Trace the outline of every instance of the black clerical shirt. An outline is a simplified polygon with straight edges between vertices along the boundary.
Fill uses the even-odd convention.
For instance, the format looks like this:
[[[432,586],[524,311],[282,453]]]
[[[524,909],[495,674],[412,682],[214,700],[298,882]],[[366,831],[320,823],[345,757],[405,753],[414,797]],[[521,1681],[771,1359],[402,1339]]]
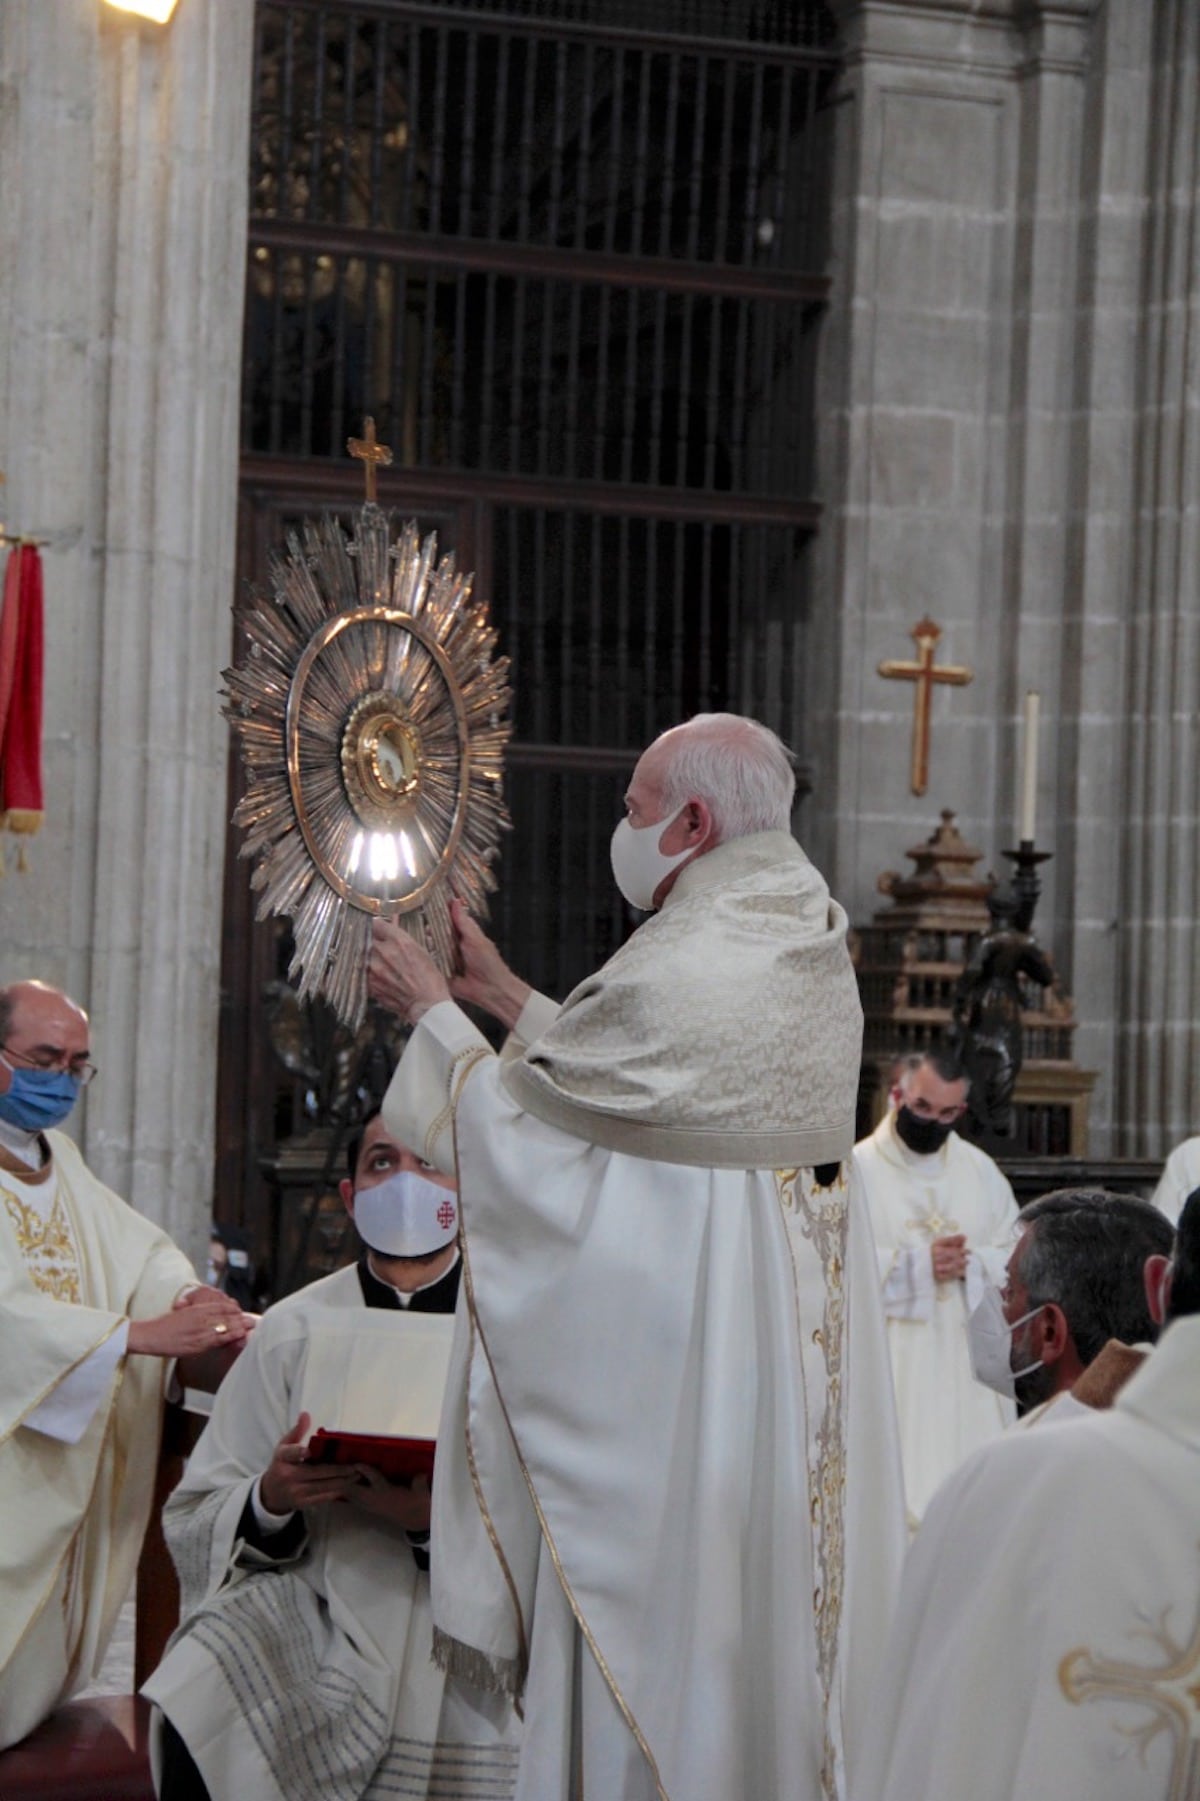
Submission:
[[[406,1312],[454,1313],[462,1274],[461,1257],[457,1258],[452,1267],[437,1281],[414,1292],[406,1309],[393,1287],[379,1279],[370,1268],[365,1250],[356,1266],[365,1307]],[[308,1534],[302,1511],[295,1512],[281,1529],[272,1533],[264,1533],[258,1523],[252,1502],[248,1497],[239,1522],[238,1537],[259,1554],[275,1560],[289,1560],[297,1555]],[[409,1540],[417,1567],[427,1571],[429,1567],[428,1534],[408,1533]]]
[[[416,1312],[453,1313],[456,1306],[462,1271],[461,1257],[457,1258],[453,1265],[438,1281],[413,1293],[407,1307],[401,1302],[395,1289],[378,1278],[370,1268],[368,1254],[364,1252],[358,1262],[357,1269],[364,1302],[367,1307]]]

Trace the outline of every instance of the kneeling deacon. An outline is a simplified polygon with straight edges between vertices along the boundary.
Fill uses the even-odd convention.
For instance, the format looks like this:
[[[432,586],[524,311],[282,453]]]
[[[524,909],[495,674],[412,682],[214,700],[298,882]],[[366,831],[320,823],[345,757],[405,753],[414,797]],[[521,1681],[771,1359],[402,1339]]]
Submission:
[[[161,1801],[307,1801],[392,1796],[501,1801],[511,1793],[515,1757],[512,1709],[500,1697],[464,1694],[431,1661],[429,1491],[425,1480],[392,1484],[369,1465],[339,1466],[306,1460],[313,1427],[389,1433],[399,1392],[429,1348],[412,1315],[453,1314],[460,1278],[455,1185],[414,1157],[375,1115],[352,1145],[341,1194],[364,1246],[359,1260],[274,1305],[216,1398],[213,1415],[164,1514],[164,1530],[181,1580],[181,1626],[144,1691],[160,1711],[156,1766]]]

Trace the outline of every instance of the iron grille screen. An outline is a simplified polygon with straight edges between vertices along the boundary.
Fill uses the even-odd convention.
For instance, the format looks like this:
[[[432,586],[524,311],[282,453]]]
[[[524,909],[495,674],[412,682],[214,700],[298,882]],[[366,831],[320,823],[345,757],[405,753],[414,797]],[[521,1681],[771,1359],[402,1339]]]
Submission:
[[[817,93],[830,72],[827,58],[736,47],[640,46],[583,32],[571,39],[508,23],[462,22],[415,8],[363,11],[293,3],[260,7],[248,315],[245,444],[268,454],[341,457],[346,433],[370,410],[407,467],[442,467],[752,494],[805,495],[810,484],[807,313],[826,288],[811,272],[821,253],[810,209]]]
[[[338,483],[347,438],[370,412],[397,459],[381,480],[381,499],[410,513],[446,505],[471,518],[470,552],[513,664],[516,724],[508,781],[515,828],[506,848],[499,930],[505,949],[536,982],[562,993],[618,940],[628,921],[606,897],[607,842],[635,754],[656,731],[699,709],[735,707],[792,734],[805,609],[805,547],[820,514],[812,496],[813,329],[825,296],[825,102],[836,71],[829,11],[815,0],[520,0],[520,4],[429,4],[419,0],[258,0],[243,410],[244,482],[260,495],[328,470],[330,505],[353,491]]]

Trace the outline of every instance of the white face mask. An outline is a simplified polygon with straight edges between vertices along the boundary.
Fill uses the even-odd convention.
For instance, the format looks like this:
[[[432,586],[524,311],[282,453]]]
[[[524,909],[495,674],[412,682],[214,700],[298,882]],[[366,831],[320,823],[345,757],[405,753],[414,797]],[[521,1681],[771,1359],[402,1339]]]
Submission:
[[[972,1370],[976,1379],[1007,1398],[1015,1398],[1015,1382],[1040,1367],[1043,1360],[1039,1359],[1014,1372],[1012,1366],[1012,1335],[1018,1328],[1042,1310],[1035,1307],[1010,1325],[1005,1318],[1000,1290],[993,1282],[984,1287],[982,1298],[967,1320],[968,1345]]]
[[[654,893],[667,875],[694,854],[695,846],[674,855],[665,855],[659,848],[661,838],[682,814],[685,808],[681,807],[674,816],[644,827],[636,828],[624,817],[614,830],[610,850],[612,869],[619,890],[631,905],[643,911],[652,910]]]
[[[354,1201],[354,1222],[362,1240],[382,1256],[410,1258],[430,1255],[450,1243],[458,1229],[458,1207],[455,1193],[412,1171],[397,1171],[373,1186],[357,1190]]]

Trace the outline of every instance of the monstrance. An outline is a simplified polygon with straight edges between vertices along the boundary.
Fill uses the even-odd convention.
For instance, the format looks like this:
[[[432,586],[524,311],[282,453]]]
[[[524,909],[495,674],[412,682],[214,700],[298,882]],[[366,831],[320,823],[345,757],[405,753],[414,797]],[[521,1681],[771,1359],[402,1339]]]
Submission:
[[[347,535],[334,517],[306,521],[270,559],[270,593],[256,592],[238,613],[249,646],[239,664],[226,672],[225,714],[240,742],[247,784],[233,820],[246,831],[240,855],[256,860],[251,886],[261,894],[256,916],[290,915],[296,950],[289,973],[302,999],[322,993],[345,1023],[356,1030],[367,1007],[366,977],[373,917],[394,916],[450,974],[455,951],[448,903],[457,895],[475,915],[484,915],[500,833],[509,823],[502,795],[503,752],[509,737],[507,659],[498,657],[485,603],[471,598],[472,577],[458,574],[452,554],[437,559],[437,540],[408,523],[393,537],[391,521],[375,501],[375,464],[391,459],[368,419],[365,438],[349,445],[366,462],[367,496]]]

